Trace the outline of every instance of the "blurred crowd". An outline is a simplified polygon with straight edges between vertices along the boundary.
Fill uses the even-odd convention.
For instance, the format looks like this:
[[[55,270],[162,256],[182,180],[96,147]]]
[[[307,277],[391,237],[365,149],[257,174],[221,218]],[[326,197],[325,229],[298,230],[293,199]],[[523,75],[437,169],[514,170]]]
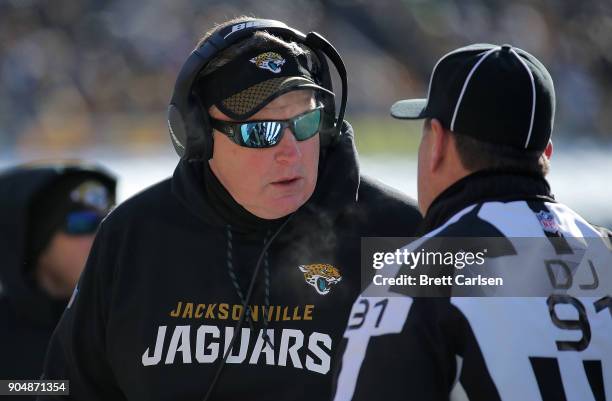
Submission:
[[[431,69],[439,55],[455,47],[474,42],[510,43],[535,54],[549,67],[556,84],[558,108],[556,134],[605,140],[612,139],[612,29],[612,3],[608,1],[528,0],[510,2],[493,0],[394,0],[368,1],[356,0],[234,1],[150,0],[125,1],[79,0],[0,0],[0,144],[1,148],[86,146],[103,143],[118,145],[166,141],[165,110],[178,69],[200,36],[217,22],[242,14],[280,19],[305,31],[316,30],[328,37],[344,57],[349,73],[349,116],[373,115],[385,119],[390,104],[399,98],[425,95]]]

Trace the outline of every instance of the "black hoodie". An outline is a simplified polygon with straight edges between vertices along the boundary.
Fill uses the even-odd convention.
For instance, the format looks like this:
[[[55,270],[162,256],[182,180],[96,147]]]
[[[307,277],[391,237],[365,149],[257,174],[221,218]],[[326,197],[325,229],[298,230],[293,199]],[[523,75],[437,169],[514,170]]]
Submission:
[[[36,379],[40,377],[47,343],[65,307],[67,300],[55,300],[39,289],[26,273],[27,231],[30,206],[34,199],[58,180],[69,175],[82,175],[98,179],[115,192],[115,179],[106,172],[94,167],[74,164],[68,165],[53,165],[20,167],[9,170],[0,175],[0,255],[2,262],[0,266],[0,379]]]
[[[339,144],[327,151],[314,194],[309,201],[289,217],[269,222],[238,211],[235,204],[226,205],[228,195],[208,179],[204,162],[179,162],[173,177],[156,185],[122,204],[103,222],[77,291],[75,300],[66,311],[51,341],[45,366],[45,378],[70,380],[71,398],[81,400],[201,400],[205,396],[232,337],[256,264],[261,264],[252,297],[247,301],[252,319],[245,321],[210,400],[324,400],[330,396],[331,371],[338,343],[352,302],[360,290],[360,242],[362,236],[410,236],[421,219],[412,201],[379,183],[360,177],[352,133],[348,124]],[[272,347],[264,338],[267,332]]]

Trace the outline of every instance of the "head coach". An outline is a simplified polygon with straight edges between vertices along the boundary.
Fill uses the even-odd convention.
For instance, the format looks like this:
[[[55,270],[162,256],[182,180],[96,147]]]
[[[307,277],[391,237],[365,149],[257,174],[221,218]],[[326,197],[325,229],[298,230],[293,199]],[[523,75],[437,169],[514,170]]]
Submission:
[[[327,399],[330,395],[334,356],[350,307],[359,291],[359,249],[361,236],[407,236],[415,230],[420,218],[416,207],[407,198],[360,175],[352,130],[343,119],[346,102],[346,70],[334,48],[316,32],[306,35],[278,21],[242,18],[224,23],[203,38],[180,70],[169,109],[168,120],[171,140],[181,159],[172,178],[158,184],[120,205],[102,224],[72,305],[66,311],[48,349],[44,378],[69,379],[72,400],[198,400]],[[341,94],[333,91],[327,58],[336,67],[342,82]]]

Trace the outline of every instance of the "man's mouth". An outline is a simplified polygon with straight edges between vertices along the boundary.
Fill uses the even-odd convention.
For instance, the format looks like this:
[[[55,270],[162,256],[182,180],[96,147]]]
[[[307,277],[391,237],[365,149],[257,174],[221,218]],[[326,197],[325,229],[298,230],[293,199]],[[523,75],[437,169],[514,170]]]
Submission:
[[[302,178],[303,177],[296,176],[294,177],[288,177],[282,178],[271,183],[273,185],[281,187],[290,187],[293,185],[297,184]]]

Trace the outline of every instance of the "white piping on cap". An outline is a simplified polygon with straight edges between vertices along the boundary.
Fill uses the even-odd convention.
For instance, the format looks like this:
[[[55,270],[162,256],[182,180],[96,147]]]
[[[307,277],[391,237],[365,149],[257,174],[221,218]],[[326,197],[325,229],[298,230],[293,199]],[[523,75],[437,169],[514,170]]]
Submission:
[[[536,91],[534,79],[533,75],[529,68],[525,62],[514,50],[515,49],[510,49],[511,53],[514,54],[525,68],[529,76],[531,82],[532,90],[532,108],[529,129],[527,137],[524,148],[528,147],[532,131],[534,121],[536,102]]]
[[[472,76],[481,63],[491,54],[495,51],[500,50],[502,47],[494,47],[486,52],[477,62],[472,68],[467,76],[461,91],[454,111],[453,116],[450,127],[450,131],[454,131],[454,126],[458,111],[468,84]]]

